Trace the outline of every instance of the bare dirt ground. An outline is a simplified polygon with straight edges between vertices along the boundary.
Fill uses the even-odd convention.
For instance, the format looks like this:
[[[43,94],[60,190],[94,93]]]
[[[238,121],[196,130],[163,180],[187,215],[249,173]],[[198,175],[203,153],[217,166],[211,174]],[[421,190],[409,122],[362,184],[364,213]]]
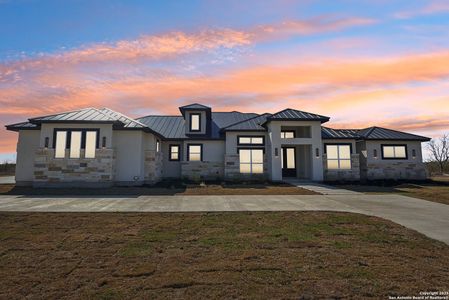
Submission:
[[[155,186],[141,187],[117,187],[93,189],[85,189],[79,188],[75,189],[16,187],[12,184],[0,184],[0,195],[4,194],[15,195],[313,195],[318,193],[287,184],[280,183],[264,184],[208,184],[203,186],[196,184],[184,185],[180,183],[162,183]]]
[[[109,299],[238,298],[300,298],[304,299],[327,298],[384,298],[388,295],[417,295],[420,291],[449,290],[449,246],[383,219],[348,213],[302,212],[240,212],[236,213],[71,213],[0,213],[0,299],[40,298],[63,299]]]

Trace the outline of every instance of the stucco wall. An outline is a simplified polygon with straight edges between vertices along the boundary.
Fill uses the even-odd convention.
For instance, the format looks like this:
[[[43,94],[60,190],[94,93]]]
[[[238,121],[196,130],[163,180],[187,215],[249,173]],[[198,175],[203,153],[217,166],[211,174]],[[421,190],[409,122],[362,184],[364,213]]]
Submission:
[[[361,178],[369,180],[394,179],[405,179],[422,180],[427,178],[425,167],[422,158],[421,142],[415,141],[381,141],[367,141],[359,143],[358,147],[363,157],[361,160]],[[408,159],[382,159],[381,144],[407,144],[407,153]],[[416,156],[412,157],[412,152],[413,148],[416,152]],[[375,148],[377,151],[377,158],[373,156]]]
[[[162,144],[163,163],[162,176],[164,178],[180,178],[181,176],[181,161],[183,157],[184,153],[183,150],[184,150],[182,141],[176,142],[168,141],[164,141]],[[169,146],[172,145],[179,145],[181,153],[180,154],[181,160],[179,161],[170,161],[169,158]]]
[[[269,165],[268,169],[271,176],[271,180],[276,181],[282,180],[281,156],[280,153],[282,146],[306,145],[310,145],[312,150],[311,169],[311,179],[315,181],[323,181],[323,169],[322,158],[323,150],[321,134],[321,123],[318,121],[270,121],[267,126],[268,128],[268,138],[270,146],[269,149]],[[311,138],[303,138],[281,139],[280,135],[282,126],[310,126],[311,130]],[[315,154],[317,148],[319,152],[318,158]],[[274,155],[277,147],[278,155]]]
[[[34,178],[34,169],[35,151],[39,148],[40,138],[40,130],[21,130],[19,133],[17,147],[17,158],[16,169],[15,173],[16,185],[23,186],[31,186]]]

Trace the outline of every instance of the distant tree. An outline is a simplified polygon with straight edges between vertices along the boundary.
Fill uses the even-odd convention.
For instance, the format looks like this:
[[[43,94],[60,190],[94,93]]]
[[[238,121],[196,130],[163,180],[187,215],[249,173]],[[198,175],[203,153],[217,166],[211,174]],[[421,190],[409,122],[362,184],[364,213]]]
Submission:
[[[432,139],[428,144],[428,150],[430,151],[431,159],[437,163],[439,167],[439,170],[441,174],[444,172],[446,164],[449,162],[449,136],[448,134],[444,134],[441,138],[436,140]]]

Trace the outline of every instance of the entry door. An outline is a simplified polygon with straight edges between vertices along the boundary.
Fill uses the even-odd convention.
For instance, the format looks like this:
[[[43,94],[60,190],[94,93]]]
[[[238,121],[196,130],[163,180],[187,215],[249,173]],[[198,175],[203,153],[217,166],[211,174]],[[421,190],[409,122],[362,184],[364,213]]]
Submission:
[[[281,159],[282,169],[282,176],[285,177],[295,177],[297,176],[296,167],[296,148],[292,147],[282,147]]]

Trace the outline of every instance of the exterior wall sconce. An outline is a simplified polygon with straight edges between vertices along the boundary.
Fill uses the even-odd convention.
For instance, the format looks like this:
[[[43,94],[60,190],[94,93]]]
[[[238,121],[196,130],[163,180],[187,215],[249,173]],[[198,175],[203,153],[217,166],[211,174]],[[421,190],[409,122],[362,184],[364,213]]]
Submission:
[[[377,149],[374,149],[373,152],[373,156],[376,160],[378,156],[377,155]]]
[[[275,150],[275,156],[278,157],[279,155],[277,146],[274,150]]]
[[[44,147],[47,148],[49,147],[49,137],[47,137],[45,138]]]
[[[316,158],[319,158],[320,157],[320,153],[319,148],[316,148],[315,150],[315,154]]]
[[[102,138],[102,148],[106,148],[106,138],[104,135]]]
[[[412,158],[415,159],[416,159],[416,150],[414,149],[412,149]]]

